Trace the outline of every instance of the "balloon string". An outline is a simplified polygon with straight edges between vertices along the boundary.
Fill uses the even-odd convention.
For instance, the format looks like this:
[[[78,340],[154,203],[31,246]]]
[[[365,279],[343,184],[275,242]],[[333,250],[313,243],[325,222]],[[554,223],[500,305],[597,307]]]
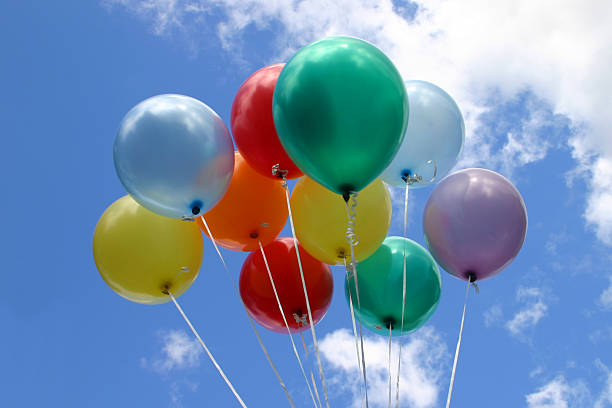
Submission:
[[[455,376],[457,364],[461,343],[465,317],[466,313],[466,307],[468,298],[470,283],[469,278],[467,283],[464,304],[462,317],[461,322],[459,335],[455,353],[453,366],[451,376],[446,406],[446,408],[449,408],[450,406],[451,397],[454,383]]]
[[[306,344],[304,337],[302,333],[303,332],[299,332],[300,336],[305,353],[306,357],[310,356],[309,355]]]
[[[322,408],[322,406],[320,398],[316,384],[315,378],[313,374],[312,369],[310,369],[310,374],[312,382],[314,386],[314,389],[315,393],[319,406],[319,408]]]
[[[306,302],[309,321],[316,356],[326,404],[326,408],[330,408],[325,379],[319,351],[318,343],[314,326],[307,289],[299,252],[299,247],[295,232],[295,229],[292,214],[288,186],[284,176],[283,177],[283,186],[285,190],[285,193],[289,216],[290,224],[292,232],[298,265],[300,272],[301,279]]]
[[[359,381],[361,385],[360,390],[361,391],[362,407],[365,405],[365,401],[364,397],[362,376],[363,372],[362,371],[361,357],[355,319],[353,302],[352,297],[350,289],[348,292],[349,298],[349,302],[352,325],[355,342],[356,351],[357,359],[359,370]],[[350,270],[346,261],[346,257],[344,257],[344,263],[346,271],[346,275],[347,285],[349,282],[349,276]]]
[[[316,395],[319,406],[321,408],[322,406],[315,379],[311,368],[309,368],[310,375],[312,382],[315,394]],[[300,336],[307,360],[308,360],[309,356],[309,354],[303,334],[300,331]]]
[[[221,368],[211,353],[198,333],[182,309],[176,300],[173,294],[168,289],[167,293],[180,313],[207,354],[209,358],[216,368],[242,407],[245,408],[247,407]]]
[[[406,245],[404,245],[403,252],[403,274],[402,297],[402,308],[400,333],[403,333],[404,323],[404,319],[406,295],[407,274],[406,267]],[[397,377],[396,390],[396,408],[399,408],[400,384],[401,365],[402,343],[400,340],[399,344]],[[403,234],[404,238],[407,238],[407,226],[408,204],[409,189],[410,183],[406,182],[405,189],[404,215],[403,224]]]
[[[281,303],[267,259],[265,252],[260,240],[257,239],[259,246],[266,268],[270,282],[272,286],[273,290],[277,303],[280,312],[292,345],[294,353],[296,357],[304,378],[315,407],[316,408],[317,404],[312,390],[310,386],[310,383],[307,377],[300,357],[298,352],[287,320]]]
[[[392,357],[392,326],[393,325],[389,324],[389,329],[388,352],[388,376],[389,380],[388,399],[388,408],[391,408],[392,400],[392,376],[391,369],[392,363],[391,365]]]
[[[351,210],[349,207],[348,201],[344,201],[348,219],[347,236],[347,240],[350,246],[351,254],[351,262],[355,285],[356,296],[357,298],[358,309],[360,312],[360,297],[355,257],[354,252],[354,246],[353,242],[357,240],[353,231],[352,237],[349,233],[352,227],[354,229],[354,222],[355,214],[351,215]],[[361,360],[365,394],[366,408],[369,408],[368,395],[367,377],[362,330],[362,324],[359,318],[359,333],[361,348]],[[355,211],[355,206],[353,206],[353,211]]]
[[[406,239],[407,237],[407,225],[408,205],[409,190],[410,184],[406,182],[405,189],[405,196],[404,209],[403,230],[403,234]]]
[[[355,231],[356,213],[357,201],[358,193],[354,193],[350,196],[352,199],[352,205],[348,206],[348,202],[346,202],[348,209],[347,214],[348,218],[347,227],[345,235],[348,243],[354,246],[359,245],[359,238]]]
[[[243,308],[260,346],[263,352],[278,380],[281,387],[285,393],[291,407],[296,408],[286,386],[272,360],[264,344],[253,320],[248,311],[243,301],[238,288],[220,251],[208,225],[203,215],[201,217],[202,221],[217,253],[232,284],[235,292]]]

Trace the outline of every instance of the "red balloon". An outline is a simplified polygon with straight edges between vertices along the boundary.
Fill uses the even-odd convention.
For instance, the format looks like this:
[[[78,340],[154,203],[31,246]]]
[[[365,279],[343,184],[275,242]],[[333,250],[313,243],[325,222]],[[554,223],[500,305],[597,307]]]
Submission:
[[[272,111],[272,103],[274,90],[276,83],[284,64],[276,64],[262,68],[250,76],[240,87],[233,102],[231,113],[231,128],[236,145],[248,164],[261,174],[270,177],[275,177],[272,173],[272,166],[279,164],[279,168],[288,171],[287,178],[291,179],[304,175],[291,160],[282,146],[275,129]]]
[[[264,249],[284,313],[292,333],[300,332],[309,328],[307,309],[293,238],[282,237],[267,245]],[[246,259],[241,270],[240,281],[240,293],[243,301],[253,318],[260,324],[266,328],[279,333],[288,333],[279,309],[263,258],[260,251],[254,251]],[[333,278],[329,266],[317,260],[306,252],[300,245],[299,250],[302,265],[314,324],[318,323],[325,315],[330,305],[333,291]]]

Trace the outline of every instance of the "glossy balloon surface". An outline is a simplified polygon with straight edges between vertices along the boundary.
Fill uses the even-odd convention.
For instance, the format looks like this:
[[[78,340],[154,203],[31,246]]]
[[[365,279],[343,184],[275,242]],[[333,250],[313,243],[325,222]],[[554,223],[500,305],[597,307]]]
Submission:
[[[271,242],[279,235],[287,220],[288,216],[285,193],[281,180],[269,178],[262,175],[249,166],[240,153],[235,152],[235,167],[230,185],[220,202],[203,216],[207,223],[217,243],[228,249],[238,251],[250,251],[259,250],[258,239],[265,246]],[[200,217],[196,219],[204,234],[209,235]]]
[[[202,236],[197,224],[161,216],[150,211],[136,203],[130,196],[124,196],[108,207],[99,220],[94,233],[93,246],[94,259],[101,276],[114,291],[126,299],[139,303],[156,304],[171,301],[162,291],[168,289],[177,297],[184,293],[191,285],[197,276],[202,262],[203,250]]]
[[[442,179],[454,166],[463,147],[465,128],[462,115],[455,101],[445,91],[433,84],[423,81],[406,81],[405,85],[410,105],[409,119],[404,138],[400,148],[389,166],[382,175],[383,180],[390,185],[399,186],[405,186],[404,176],[420,176],[422,181],[411,184],[412,189],[425,186]]]
[[[240,87],[234,99],[231,112],[231,127],[236,146],[250,166],[264,176],[275,178],[272,172],[272,166],[279,164],[279,168],[287,171],[287,180],[299,177],[303,174],[291,160],[282,146],[275,129],[272,112],[272,103],[274,90],[276,83],[284,64],[275,64],[263,68],[251,75]]]
[[[264,248],[264,249],[284,313],[292,333],[303,331],[309,328],[306,302],[296,256],[293,238],[282,237],[276,240]],[[278,333],[288,333],[279,309],[261,252],[256,250],[248,256],[243,265],[240,277],[240,290],[241,296],[250,313],[257,322],[263,326]],[[299,251],[304,273],[307,290],[314,323],[318,323],[325,315],[330,305],[333,291],[333,278],[329,267],[311,256],[300,246]]]
[[[180,95],[158,95],[140,103],[130,110],[122,120],[114,144],[114,160],[117,173],[123,185],[136,201],[150,210],[164,216],[178,218],[185,216],[200,215],[215,205],[223,195],[230,181],[233,169],[233,145],[228,131],[220,117],[210,108],[196,99]]]
[[[359,191],[379,176],[392,160],[403,138],[408,116],[408,102],[402,79],[392,62],[378,49],[365,41],[349,37],[330,37],[309,45],[298,51],[282,70],[274,92],[273,107],[274,123],[282,144],[294,163],[308,176],[337,194]]]
[[[304,177],[297,182],[291,194],[291,204],[297,238],[310,254],[321,261],[331,265],[344,265],[343,254],[350,258],[351,252],[346,236],[348,220],[345,202],[341,196],[328,190],[308,177]],[[392,214],[392,206],[389,192],[381,180],[377,179],[365,188],[358,194],[356,207],[355,230],[359,243],[354,247],[356,260],[360,261],[368,257],[377,250],[385,238],[390,226]],[[353,204],[353,199],[348,203]]]
[[[498,173],[484,169],[475,168],[458,171],[448,176],[436,186],[429,198],[424,211],[423,228],[428,246],[434,258],[446,271],[466,281],[471,276],[477,280],[481,280],[491,277],[507,267],[518,254],[525,239],[527,228],[527,214],[525,205],[519,192],[512,183]]]
[[[350,272],[345,284],[345,293],[348,301],[350,291],[356,315],[367,328],[384,336],[389,336],[389,324],[391,327],[393,336],[403,335],[419,328],[431,317],[437,307],[441,293],[441,278],[437,265],[427,250],[414,241],[401,237],[388,237],[374,254],[364,261],[357,264],[357,277],[361,307],[358,306],[354,275]],[[402,330],[402,314],[404,251],[406,255],[406,297],[404,311],[404,321]]]

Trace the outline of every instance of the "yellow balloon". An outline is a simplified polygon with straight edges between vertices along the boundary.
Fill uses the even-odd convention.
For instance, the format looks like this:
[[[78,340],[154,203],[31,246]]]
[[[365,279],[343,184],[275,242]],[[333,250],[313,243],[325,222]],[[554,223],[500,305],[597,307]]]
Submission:
[[[167,302],[171,299],[164,291],[170,290],[174,296],[178,297],[190,287],[199,273],[203,255],[203,241],[199,226],[194,222],[183,221],[158,215],[137,204],[130,196],[124,196],[108,207],[99,220],[95,230],[93,242],[93,252],[96,265],[103,279],[113,290],[126,299],[139,303],[156,304]]]
[[[291,196],[291,205],[297,238],[306,251],[319,260],[331,265],[344,265],[343,255],[350,259],[350,247],[346,237],[348,219],[345,203],[341,195],[334,193],[307,177],[302,177],[296,184]],[[391,223],[392,207],[390,196],[388,191],[381,179],[377,179],[359,192],[357,199],[355,225],[355,232],[359,242],[354,248],[356,261],[364,260],[372,254],[379,248],[386,236]]]

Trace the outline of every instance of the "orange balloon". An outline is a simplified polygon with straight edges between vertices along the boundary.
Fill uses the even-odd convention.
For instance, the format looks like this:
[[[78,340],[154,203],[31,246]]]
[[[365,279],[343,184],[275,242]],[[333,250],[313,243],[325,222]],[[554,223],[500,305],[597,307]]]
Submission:
[[[235,150],[235,163],[234,172],[229,187],[220,202],[203,216],[218,244],[228,249],[238,251],[250,251],[259,250],[258,239],[264,246],[275,240],[283,228],[288,218],[288,213],[284,189],[282,185],[282,181],[263,176],[248,165],[239,152]],[[207,230],[199,216],[197,220],[204,233],[208,236]]]

